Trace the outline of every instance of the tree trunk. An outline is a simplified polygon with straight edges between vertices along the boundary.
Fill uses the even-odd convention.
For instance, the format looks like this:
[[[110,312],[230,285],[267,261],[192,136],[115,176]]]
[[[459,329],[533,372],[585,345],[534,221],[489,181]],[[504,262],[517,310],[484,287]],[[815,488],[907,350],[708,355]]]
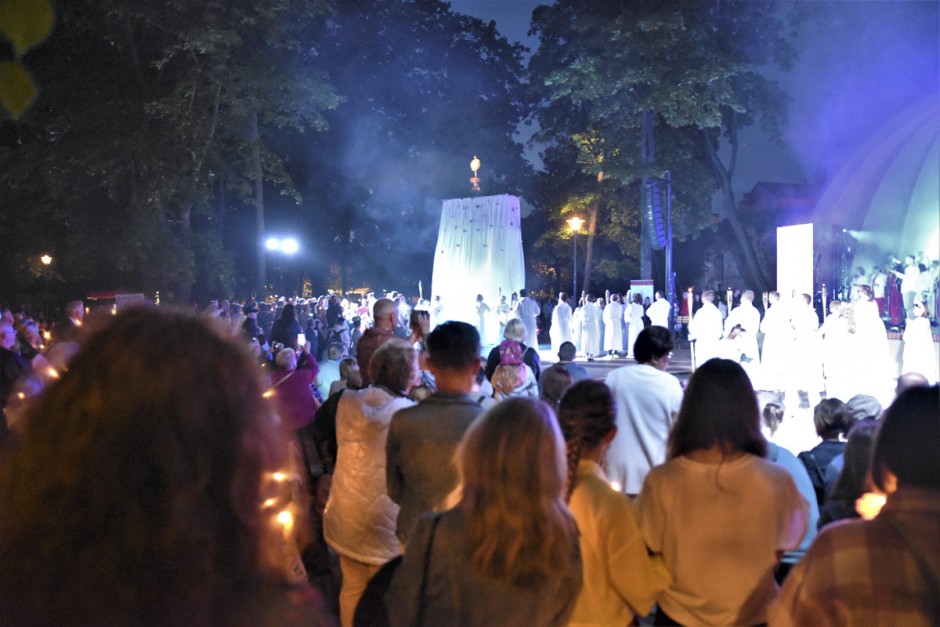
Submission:
[[[593,258],[593,246],[597,220],[599,198],[590,211],[589,217],[588,232],[585,257],[584,276],[582,284],[583,286],[583,293],[590,293],[591,273]]]
[[[753,244],[741,220],[733,190],[732,177],[737,151],[737,145],[734,121],[732,119],[730,134],[732,154],[728,168],[723,164],[718,156],[715,143],[707,130],[702,130],[702,136],[705,146],[705,151],[714,175],[722,191],[723,203],[723,218],[727,220],[735,237],[737,245],[736,249],[740,267],[744,272],[749,288],[757,292],[768,291],[771,286],[764,275],[754,249]]]
[[[254,174],[254,191],[256,210],[256,233],[257,269],[255,284],[255,294],[257,298],[264,298],[266,281],[265,248],[262,243],[265,230],[263,184],[263,174],[260,153],[260,137],[257,111],[253,111],[250,116],[251,130],[251,155]]]

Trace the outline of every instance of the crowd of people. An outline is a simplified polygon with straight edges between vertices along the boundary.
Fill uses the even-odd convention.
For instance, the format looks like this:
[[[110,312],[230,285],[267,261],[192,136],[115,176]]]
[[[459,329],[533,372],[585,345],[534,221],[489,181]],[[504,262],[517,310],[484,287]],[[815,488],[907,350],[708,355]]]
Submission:
[[[356,301],[333,295],[307,301],[216,302],[196,313],[143,305],[92,320],[80,302],[70,303],[57,327],[22,334],[35,353],[16,347],[23,322],[6,310],[1,325],[5,426],[0,471],[0,624],[233,624],[456,625],[795,624],[935,624],[940,555],[940,403],[935,375],[913,370],[895,378],[889,400],[852,387],[793,387],[823,393],[813,412],[819,445],[797,454],[773,442],[792,398],[760,406],[756,383],[796,376],[783,352],[827,362],[836,317],[867,339],[867,285],[850,308],[837,307],[821,329],[811,302],[772,302],[761,317],[749,292],[723,317],[708,291],[688,324],[699,363],[685,386],[667,370],[677,340],[662,293],[646,309],[641,295],[605,294],[603,312],[589,294],[580,305],[590,318],[608,318],[603,338],[550,331],[557,362],[544,368],[538,350],[539,306],[526,292],[497,327],[503,336],[491,348],[481,343],[482,324],[442,320],[432,304],[395,294]],[[602,346],[621,346],[634,360],[594,380],[575,355],[602,355]],[[563,294],[550,316],[555,324],[568,318]],[[800,337],[797,326],[820,337],[815,343]],[[717,316],[718,338],[705,334]]]

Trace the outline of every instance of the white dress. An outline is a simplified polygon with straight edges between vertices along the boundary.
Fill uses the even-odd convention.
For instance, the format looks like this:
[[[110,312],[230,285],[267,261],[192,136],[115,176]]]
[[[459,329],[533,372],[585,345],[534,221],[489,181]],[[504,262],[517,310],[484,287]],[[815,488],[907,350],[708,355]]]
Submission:
[[[639,334],[644,329],[643,316],[643,305],[636,303],[630,303],[625,312],[625,321],[628,326],[627,349],[628,357],[634,357],[634,345]]]
[[[930,385],[936,384],[938,380],[938,366],[930,326],[929,319],[924,316],[908,320],[903,336],[904,345],[901,374],[916,372],[926,377]]]
[[[621,321],[623,314],[623,304],[616,301],[612,301],[604,308],[605,336],[604,345],[608,351],[618,351],[622,350],[623,344],[623,337]]]
[[[591,356],[599,354],[600,349],[599,324],[600,312],[594,302],[587,302],[582,308],[583,319],[582,328],[582,334],[583,350],[586,355]]]
[[[708,360],[717,356],[719,349],[718,343],[721,339],[723,328],[723,323],[720,312],[713,303],[704,302],[702,306],[694,315],[689,327],[690,337],[696,340],[695,351],[695,368],[699,367]]]
[[[552,351],[557,354],[561,344],[567,341],[571,341],[572,309],[568,303],[560,301],[553,310],[549,334],[551,339]]]

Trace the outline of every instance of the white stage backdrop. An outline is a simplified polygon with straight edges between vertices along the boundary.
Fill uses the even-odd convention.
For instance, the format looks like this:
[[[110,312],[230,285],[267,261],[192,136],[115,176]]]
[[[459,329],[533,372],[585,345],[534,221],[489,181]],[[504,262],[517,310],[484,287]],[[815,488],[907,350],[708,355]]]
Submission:
[[[488,306],[495,312],[500,293],[508,298],[510,294],[524,287],[525,273],[520,226],[520,211],[519,198],[511,195],[500,195],[444,200],[432,275],[432,299],[439,295],[444,307],[443,318],[476,322],[474,305],[476,294],[482,294]]]
[[[777,289],[783,298],[789,298],[803,294],[814,295],[813,274],[813,256],[814,252],[813,223],[777,228]]]

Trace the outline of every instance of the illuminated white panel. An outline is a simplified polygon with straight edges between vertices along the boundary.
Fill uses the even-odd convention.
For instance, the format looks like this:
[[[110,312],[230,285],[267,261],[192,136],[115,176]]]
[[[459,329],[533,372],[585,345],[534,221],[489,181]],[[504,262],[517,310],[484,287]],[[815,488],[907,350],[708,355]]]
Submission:
[[[814,294],[813,275],[813,224],[804,224],[777,228],[777,289],[783,296],[788,297],[794,294]]]

